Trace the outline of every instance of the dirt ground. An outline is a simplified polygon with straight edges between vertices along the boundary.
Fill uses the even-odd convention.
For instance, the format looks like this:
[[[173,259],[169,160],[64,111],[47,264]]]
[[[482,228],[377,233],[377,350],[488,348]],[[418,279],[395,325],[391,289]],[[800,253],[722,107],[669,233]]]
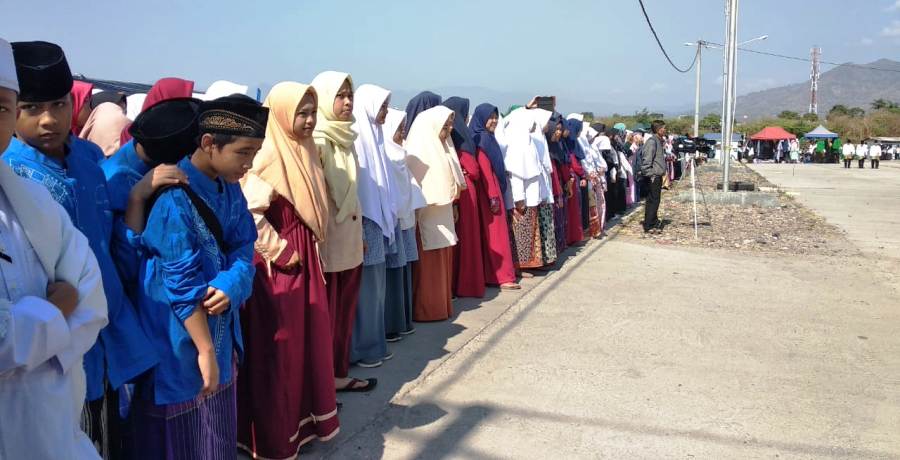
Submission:
[[[679,193],[692,191],[689,175],[673,183],[669,190],[664,190],[660,210],[660,218],[664,224],[663,233],[656,235],[645,235],[642,228],[643,212],[637,212],[626,223],[621,236],[665,245],[691,246],[757,252],[775,252],[791,254],[845,255],[857,252],[841,231],[785,193],[777,192],[778,207],[729,205],[710,202],[706,198],[706,194],[714,192],[716,185],[722,178],[721,169],[708,165],[697,169],[697,195],[698,231],[695,239],[693,207],[692,202],[681,202],[675,198]],[[732,180],[754,183],[757,187],[775,189],[774,185],[753,170],[741,164],[734,164],[731,171]]]

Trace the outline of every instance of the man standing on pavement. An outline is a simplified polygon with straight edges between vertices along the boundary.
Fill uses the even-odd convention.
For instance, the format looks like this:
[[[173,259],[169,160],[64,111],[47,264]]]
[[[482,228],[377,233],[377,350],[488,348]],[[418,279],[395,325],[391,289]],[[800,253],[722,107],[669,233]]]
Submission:
[[[860,142],[856,147],[855,155],[858,161],[858,165],[859,169],[864,169],[865,160],[868,156],[869,152],[868,151],[868,146],[864,142],[860,141]]]
[[[872,169],[878,169],[879,167],[880,159],[882,155],[882,149],[881,145],[877,143],[873,143],[869,148],[869,155]]]
[[[661,199],[662,177],[667,172],[665,160],[666,155],[664,144],[667,133],[665,123],[660,120],[656,120],[651,123],[651,131],[653,135],[645,142],[642,153],[641,170],[642,175],[646,178],[649,190],[645,207],[644,232],[660,233],[658,211]]]
[[[851,163],[855,154],[855,146],[849,138],[842,146],[842,155],[845,169],[851,169]]]

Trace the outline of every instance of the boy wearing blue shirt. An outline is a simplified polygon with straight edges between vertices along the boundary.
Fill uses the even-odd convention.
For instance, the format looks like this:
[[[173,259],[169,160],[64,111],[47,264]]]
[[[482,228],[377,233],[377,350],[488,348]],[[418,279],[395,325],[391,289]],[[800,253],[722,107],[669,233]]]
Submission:
[[[122,281],[132,301],[137,304],[138,275],[141,258],[134,237],[143,231],[144,219],[140,218],[135,222],[126,222],[126,212],[130,202],[135,202],[135,207],[143,208],[154,193],[161,187],[179,184],[187,184],[187,178],[177,165],[178,161],[197,149],[199,103],[198,99],[185,98],[167,100],[154,105],[141,113],[129,127],[129,133],[134,137],[100,165],[106,177],[114,223],[112,250]]]
[[[149,207],[146,225],[141,236],[143,257],[139,306],[142,321],[161,356],[160,364],[138,386],[135,426],[136,454],[145,459],[181,458],[234,458],[236,443],[236,413],[234,383],[234,364],[243,352],[238,310],[250,294],[254,272],[253,261],[256,227],[238,182],[249,169],[265,135],[268,110],[252,99],[242,96],[230,96],[202,103],[199,121],[200,139],[198,150],[178,163],[190,185],[170,187],[159,194]],[[130,222],[143,216],[144,206],[131,202],[125,219]]]

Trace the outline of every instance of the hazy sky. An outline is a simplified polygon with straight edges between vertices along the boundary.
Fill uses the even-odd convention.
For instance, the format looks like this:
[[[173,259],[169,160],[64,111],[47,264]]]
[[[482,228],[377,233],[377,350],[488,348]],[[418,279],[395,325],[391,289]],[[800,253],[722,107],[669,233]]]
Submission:
[[[524,0],[420,1],[404,0],[366,1],[313,0],[207,1],[51,0],[39,1],[0,0],[5,16],[0,34],[9,41],[43,39],[62,45],[74,71],[92,77],[150,83],[163,76],[178,76],[195,80],[199,89],[220,78],[264,88],[283,79],[307,82],[321,70],[342,70],[352,73],[357,84],[368,82],[405,92],[448,86],[476,86],[496,90],[559,95],[589,101],[607,101],[638,107],[664,108],[689,107],[693,104],[694,74],[679,74],[667,65],[642,17],[637,0],[570,0],[565,2]],[[900,0],[745,0],[740,5],[739,38],[743,40],[768,33],[770,39],[750,45],[755,49],[806,57],[814,43],[823,48],[825,61],[867,63],[883,57],[900,59]],[[724,41],[724,0],[644,0],[664,44],[678,64],[687,65],[695,52],[682,43],[695,40]],[[739,94],[808,79],[809,64],[744,53],[739,55]],[[719,100],[721,92],[721,51],[705,52],[703,101]]]

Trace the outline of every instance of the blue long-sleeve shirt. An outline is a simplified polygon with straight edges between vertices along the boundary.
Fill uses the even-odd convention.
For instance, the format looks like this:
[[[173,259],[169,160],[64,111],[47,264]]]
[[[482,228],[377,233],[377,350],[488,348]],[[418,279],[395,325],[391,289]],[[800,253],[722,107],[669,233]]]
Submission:
[[[223,230],[225,249],[221,249],[183,189],[170,189],[161,194],[150,211],[146,227],[141,237],[144,257],[141,273],[142,286],[139,303],[142,322],[148,329],[154,346],[161,354],[161,361],[152,375],[155,404],[170,404],[191,400],[198,395],[203,384],[197,361],[197,350],[183,323],[192,315],[205,296],[208,285],[224,291],[230,300],[230,310],[207,319],[220,373],[220,384],[228,383],[232,377],[232,360],[235,353],[242,355],[242,341],[238,310],[250,295],[255,270],[252,263],[254,245],[257,235],[256,228],[239,185],[226,183],[220,178],[213,180],[204,175],[186,158],[178,164],[187,176],[191,187],[215,213]]]
[[[87,399],[91,401],[102,397],[104,390],[104,375],[115,389],[153,367],[158,362],[158,356],[139,322],[136,310],[125,292],[110,252],[113,225],[107,184],[102,171],[83,150],[88,144],[70,141],[64,163],[42,153],[26,143],[13,139],[3,158],[16,174],[39,183],[48,189],[52,197],[66,210],[75,226],[86,236],[100,267],[105,295],[107,299],[109,323],[101,332],[97,342],[85,356],[84,363],[87,382]]]
[[[133,139],[120,148],[116,153],[99,164],[106,178],[110,199],[110,207],[112,211],[113,227],[111,249],[123,284],[132,301],[137,305],[137,295],[139,283],[138,276],[141,264],[140,244],[134,240],[139,236],[129,229],[124,220],[130,193],[133,188],[151,168],[138,156]]]

